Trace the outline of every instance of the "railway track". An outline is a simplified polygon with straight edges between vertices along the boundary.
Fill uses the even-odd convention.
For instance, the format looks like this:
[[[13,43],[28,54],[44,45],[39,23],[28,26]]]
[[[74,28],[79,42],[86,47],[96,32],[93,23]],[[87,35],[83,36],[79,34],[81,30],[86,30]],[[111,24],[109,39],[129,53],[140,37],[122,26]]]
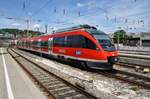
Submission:
[[[150,53],[144,53],[132,52],[119,52],[119,54],[128,54],[141,55],[146,55],[144,56],[150,55]]]
[[[90,94],[86,92],[82,89],[76,86],[75,86],[61,78],[53,74],[47,70],[43,68],[39,65],[23,56],[20,54],[14,51],[14,50],[9,49],[7,50],[8,52],[17,62],[26,72],[34,81],[45,94],[46,92],[46,96],[47,95],[49,99],[96,99],[96,97],[95,97]]]
[[[146,56],[141,55],[143,56],[139,55],[134,55],[130,54],[132,55],[129,54],[127,55],[119,55],[119,62],[115,64],[122,66],[132,68],[136,68],[137,67],[142,69],[146,68],[150,69],[150,60],[149,62],[150,58],[147,54]]]
[[[133,73],[123,71],[119,70],[114,70],[110,71],[105,71],[99,72],[99,71],[97,72],[103,75],[108,77],[112,77],[123,81],[137,85],[147,89],[150,89],[150,78],[148,77],[147,77]],[[125,64],[128,66],[134,67],[133,66],[135,67],[135,66],[133,63],[132,66],[130,65],[132,64],[128,65],[130,64]]]
[[[150,52],[144,52],[140,51],[142,52],[136,51],[119,51],[120,54],[129,54],[142,55],[147,55],[145,56],[150,55]]]
[[[119,50],[119,52],[131,52],[144,53],[150,53],[150,51],[146,51],[138,50]]]
[[[149,68],[150,70],[150,66],[144,65],[139,65],[131,63],[120,62],[115,64],[123,67],[136,68],[136,67],[143,68]]]
[[[141,88],[150,89],[150,78],[148,77],[143,76],[138,74],[127,72],[119,70],[114,70],[110,71],[99,71],[96,73],[101,74],[108,77],[117,79],[125,82],[139,86]],[[87,98],[87,96],[85,99],[88,99],[89,97]],[[94,97],[90,97],[91,98],[96,98]],[[80,98],[83,99],[85,98]]]
[[[104,75],[105,76],[106,76],[118,79],[126,82],[134,84],[138,86],[140,86],[146,89],[150,89],[150,78],[148,77],[147,77],[140,75],[128,72],[114,69],[115,70],[109,71],[102,71],[97,73]]]

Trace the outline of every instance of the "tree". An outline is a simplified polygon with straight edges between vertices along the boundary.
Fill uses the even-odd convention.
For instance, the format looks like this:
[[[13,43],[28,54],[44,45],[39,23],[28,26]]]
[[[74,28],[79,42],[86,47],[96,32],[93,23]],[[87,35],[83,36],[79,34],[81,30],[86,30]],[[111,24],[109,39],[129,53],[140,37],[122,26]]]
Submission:
[[[126,40],[127,36],[125,31],[123,30],[118,30],[115,32],[114,33],[113,39],[115,43],[122,43]]]
[[[31,37],[38,36],[44,34],[44,33],[37,31],[28,30],[28,34],[27,35],[27,30],[14,29],[6,28],[4,29],[0,29],[0,33],[9,33],[14,35],[14,37],[28,37],[26,36]]]
[[[5,35],[5,33],[12,34],[15,36],[13,37],[17,37],[17,36],[21,31],[22,33],[22,30],[16,29],[4,28],[6,29],[0,29],[0,33],[4,33]]]
[[[27,30],[24,30],[24,32],[28,37],[32,37],[39,36],[43,34],[44,34],[44,33],[37,31],[28,30],[28,34],[27,35]]]

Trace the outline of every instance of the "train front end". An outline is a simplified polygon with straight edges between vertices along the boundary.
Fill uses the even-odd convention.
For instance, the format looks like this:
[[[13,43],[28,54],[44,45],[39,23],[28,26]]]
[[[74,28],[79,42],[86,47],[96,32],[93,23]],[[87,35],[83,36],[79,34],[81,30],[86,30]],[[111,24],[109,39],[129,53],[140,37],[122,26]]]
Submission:
[[[114,64],[114,63],[118,61],[118,53],[112,41],[108,35],[106,34],[93,34],[94,37],[98,42],[103,52],[104,56],[103,55],[104,59],[107,59],[108,63]]]
[[[98,54],[96,55],[98,60],[100,61],[98,62],[93,64],[89,63],[87,64],[89,65],[96,66],[93,68],[105,70],[110,70],[112,69],[114,64],[117,62],[118,62],[118,53],[117,49],[116,49],[114,44],[110,37],[105,33],[101,31],[92,29],[93,30],[88,30],[88,32],[90,32],[92,36],[93,36],[95,40],[97,45],[98,45]]]

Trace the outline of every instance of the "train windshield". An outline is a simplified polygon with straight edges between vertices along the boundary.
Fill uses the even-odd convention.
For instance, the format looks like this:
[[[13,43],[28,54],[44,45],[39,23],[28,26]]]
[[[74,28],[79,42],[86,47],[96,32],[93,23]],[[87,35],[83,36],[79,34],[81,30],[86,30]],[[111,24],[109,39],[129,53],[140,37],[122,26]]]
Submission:
[[[99,43],[105,51],[115,51],[115,47],[112,41],[108,36],[109,35],[103,34],[94,34],[93,37],[94,35],[95,39],[97,39]]]
[[[100,44],[104,49],[113,45],[113,44],[110,38],[105,34],[95,34],[93,35],[95,39],[97,39]]]
[[[105,51],[115,51],[115,47],[111,39],[108,35],[101,31],[94,29],[86,29],[87,33],[88,32],[92,35],[93,35],[94,38],[97,39],[97,40],[102,47]]]

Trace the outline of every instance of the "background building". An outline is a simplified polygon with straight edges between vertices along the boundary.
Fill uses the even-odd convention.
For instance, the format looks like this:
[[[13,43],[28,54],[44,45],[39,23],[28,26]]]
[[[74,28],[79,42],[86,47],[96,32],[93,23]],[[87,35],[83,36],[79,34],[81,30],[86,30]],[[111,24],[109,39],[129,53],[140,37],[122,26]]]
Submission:
[[[129,34],[133,37],[129,39],[128,39],[126,43],[125,44],[125,45],[132,46],[137,46],[150,47],[150,32],[142,32],[140,33],[131,33]]]

